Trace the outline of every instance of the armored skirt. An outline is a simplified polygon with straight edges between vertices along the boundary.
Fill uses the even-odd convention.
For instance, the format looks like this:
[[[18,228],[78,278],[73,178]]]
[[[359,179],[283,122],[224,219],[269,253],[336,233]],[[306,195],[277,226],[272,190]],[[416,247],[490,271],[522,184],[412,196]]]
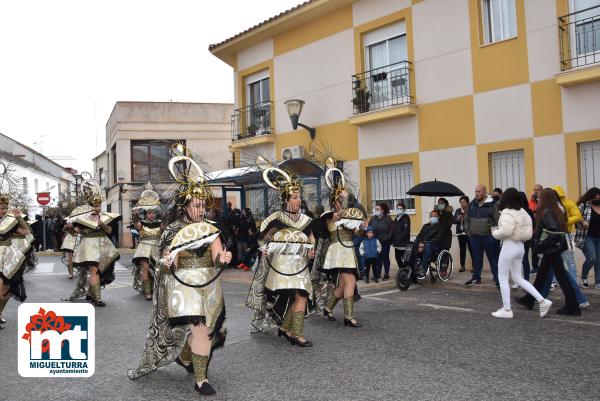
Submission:
[[[260,229],[263,238],[268,239],[269,243],[265,245],[269,252],[268,256],[262,256],[253,280],[247,300],[246,305],[255,310],[254,318],[252,324],[257,331],[268,332],[281,324],[287,310],[294,301],[295,295],[299,293],[309,297],[309,308],[312,301],[313,292],[307,250],[312,246],[308,241],[308,237],[312,232],[312,219],[305,215],[299,215],[298,220],[294,221],[287,213],[281,211],[274,213],[262,222]]]
[[[223,295],[219,279],[202,288],[193,288],[179,282],[164,265],[160,263],[157,272],[153,306],[148,335],[141,361],[138,367],[128,371],[129,378],[133,380],[150,373],[158,368],[166,366],[175,361],[188,337],[188,324],[203,324],[211,328],[214,351],[216,342],[219,338],[223,339],[226,333],[224,326],[226,313]],[[195,250],[188,250],[179,252],[176,274],[179,279],[188,284],[198,284],[205,283],[214,277],[215,271],[208,242],[202,247]],[[185,222],[178,220],[167,227],[161,237],[159,251],[161,255],[169,248],[177,233],[188,226]],[[203,223],[213,234],[218,232],[215,227],[207,223]]]
[[[77,234],[73,232],[69,231],[67,231],[63,239],[63,240],[60,251],[65,252],[73,252],[75,248],[76,244]]]
[[[328,223],[329,238],[330,242],[322,267],[325,273],[341,273],[339,272],[358,274],[358,265],[356,257],[355,250],[352,239],[353,232],[342,226],[338,226],[334,223]]]
[[[5,233],[0,235],[0,278],[9,288],[9,292],[17,299],[22,302],[26,300],[26,295],[23,278],[24,272],[28,264],[33,264],[32,258],[34,258],[32,245],[34,240],[31,234],[24,236],[16,233],[18,226],[13,216],[5,216],[0,225],[4,226],[0,231]]]
[[[74,251],[73,262],[76,266],[86,266],[90,264],[97,264],[101,273],[106,271],[109,267],[113,267],[115,262],[119,259],[119,253],[113,244],[103,231],[99,228],[97,229],[83,228],[80,242]]]
[[[156,265],[160,257],[159,254],[159,244],[161,232],[160,225],[159,227],[151,228],[143,225],[142,229],[140,232],[140,239],[136,251],[132,260],[134,264],[137,264],[140,260],[147,259],[151,265]]]

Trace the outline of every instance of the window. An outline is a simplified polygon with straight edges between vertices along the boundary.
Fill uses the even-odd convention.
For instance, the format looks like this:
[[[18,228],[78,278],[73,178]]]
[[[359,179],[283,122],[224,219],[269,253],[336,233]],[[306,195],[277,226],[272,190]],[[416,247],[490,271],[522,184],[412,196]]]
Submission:
[[[594,142],[579,143],[579,154],[581,166],[580,165],[581,192],[584,193],[592,187],[600,187],[600,141],[592,141]]]
[[[270,114],[270,85],[269,70],[265,70],[246,77],[246,115],[245,117],[247,125],[246,127],[250,136],[265,134],[270,132],[271,121]]]
[[[172,141],[131,141],[132,167],[132,182],[146,182],[171,181],[172,178],[168,169],[168,163],[171,156],[171,145],[178,142]]]
[[[104,168],[99,168],[98,173],[99,184],[102,188],[103,184],[104,172]]]
[[[46,191],[49,191],[50,187],[50,185],[47,181],[46,183]]]
[[[413,163],[398,164],[374,167],[367,168],[370,182],[371,200],[373,203],[384,202],[393,210],[397,203],[401,202],[405,204],[408,213],[415,213],[415,207],[414,198],[405,193],[413,186]]]
[[[405,22],[403,21],[365,34],[364,38],[365,52],[365,63],[367,71],[364,77],[365,82],[360,82],[360,86],[366,86],[370,93],[371,110],[393,105],[405,103],[410,101],[409,80],[407,58],[407,42]]]
[[[525,164],[524,159],[524,150],[521,149],[515,150],[499,152],[494,152],[489,154],[491,180],[493,188],[500,188],[504,190],[508,188],[513,187],[521,191],[525,191],[526,187],[525,182],[525,173],[524,168]]]
[[[112,166],[113,184],[117,184],[117,163],[116,159],[117,157],[116,148],[116,144],[111,148],[111,152],[109,156],[110,157],[112,157]]]
[[[39,192],[38,183],[38,179],[34,179],[34,190],[36,194]]]
[[[263,186],[259,186],[247,185],[246,190],[247,207],[251,210],[253,215],[255,219],[263,219],[267,217],[265,212],[267,200],[265,197],[266,191]]]
[[[28,180],[27,177],[23,177],[22,180],[22,190],[24,195],[27,195],[29,192],[28,184]]]
[[[571,0],[572,9],[575,13],[575,45],[577,56],[592,55],[600,51],[600,0]]]
[[[516,9],[515,0],[481,0],[484,43],[487,44],[497,42],[517,36],[516,19]]]

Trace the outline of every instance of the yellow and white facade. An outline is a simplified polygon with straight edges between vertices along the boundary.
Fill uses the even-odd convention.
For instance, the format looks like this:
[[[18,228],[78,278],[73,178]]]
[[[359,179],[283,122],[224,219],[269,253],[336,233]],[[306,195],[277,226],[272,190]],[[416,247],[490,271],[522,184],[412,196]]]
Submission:
[[[563,186],[571,198],[578,198],[584,186],[600,186],[600,54],[583,66],[561,63],[561,49],[575,40],[559,36],[561,17],[574,12],[579,3],[573,0],[312,0],[209,48],[212,53],[233,67],[235,84],[235,109],[244,109],[257,99],[269,104],[269,127],[259,132],[246,119],[263,118],[264,113],[243,116],[233,126],[252,126],[252,135],[233,135],[230,148],[238,159],[260,148],[280,160],[283,150],[300,146],[308,152],[310,139],[305,129],[292,130],[284,101],[295,98],[306,101],[299,121],[317,129],[317,140],[329,144],[337,157],[345,160],[345,168],[360,185],[361,193],[372,201],[406,199],[407,186],[435,178],[455,184],[471,197],[476,184],[484,183],[490,191],[495,186],[517,186],[530,195],[535,184]],[[366,85],[356,78],[371,68],[377,55],[368,43],[402,38],[400,49],[411,71],[403,77],[402,88],[409,91],[410,101],[375,108],[375,89],[369,85],[371,109],[357,111],[352,102],[357,87]],[[497,40],[490,40],[490,10],[495,6],[513,16]],[[432,200],[416,198],[414,202],[413,228],[417,231],[432,205]],[[370,85],[385,83],[392,74],[389,68],[371,76]],[[387,84],[394,91],[399,81]],[[253,83],[263,81],[260,90]]]

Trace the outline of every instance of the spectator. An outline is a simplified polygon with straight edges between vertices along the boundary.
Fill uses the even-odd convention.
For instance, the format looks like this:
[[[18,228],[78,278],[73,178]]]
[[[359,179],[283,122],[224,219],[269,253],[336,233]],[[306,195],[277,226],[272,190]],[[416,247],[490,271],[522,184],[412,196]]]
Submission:
[[[236,267],[246,271],[250,270],[251,265],[246,264],[245,261],[247,257],[246,253],[250,243],[250,233],[256,233],[256,224],[253,216],[249,208],[244,208],[241,212],[236,234],[237,234],[237,241],[238,259],[240,263]]]
[[[545,298],[527,281],[522,277],[522,262],[524,254],[524,242],[532,239],[532,221],[529,215],[522,206],[521,196],[516,188],[508,188],[501,197],[498,207],[501,212],[497,229],[492,229],[492,235],[498,240],[502,241],[502,246],[499,257],[498,272],[503,307],[491,314],[495,317],[502,318],[513,318],[510,300],[510,290],[508,279],[510,274],[512,280],[536,299],[540,306],[540,316],[544,318],[553,303]]]
[[[529,208],[534,214],[537,210],[537,209],[539,202],[539,195],[541,191],[543,188],[543,186],[539,184],[535,184],[534,189],[534,191],[529,201]]]
[[[454,222],[456,226],[456,233],[459,244],[460,254],[460,266],[459,272],[465,272],[466,253],[468,248],[469,254],[472,259],[472,254],[471,245],[468,237],[464,229],[464,219],[468,209],[469,205],[469,200],[468,196],[461,196],[459,200],[460,204],[460,208],[455,211],[454,218]],[[471,260],[471,272],[473,272],[473,264]]]
[[[540,193],[538,209],[536,213],[536,226],[533,238],[534,251],[543,255],[534,285],[537,290],[543,295],[542,288],[546,282],[549,275],[553,270],[565,296],[565,306],[556,312],[561,315],[581,315],[581,310],[576,298],[574,289],[569,279],[569,275],[563,267],[563,261],[560,254],[569,248],[564,233],[567,232],[567,220],[565,212],[561,209],[557,193],[551,189],[543,189]],[[515,298],[517,302],[529,309],[533,309],[534,299],[529,293],[523,297]]]
[[[486,193],[486,187],[483,185],[478,185],[475,189],[475,198],[470,203],[464,221],[464,227],[471,243],[472,258],[474,266],[472,278],[464,284],[467,286],[472,286],[476,284],[481,284],[481,275],[483,268],[483,261],[484,251],[489,262],[493,277],[497,287],[499,287],[497,273],[497,265],[499,250],[499,243],[491,234],[491,227],[497,225],[499,214],[496,203],[492,197]]]
[[[492,197],[497,203],[499,201],[503,193],[503,190],[500,188],[496,188],[493,190]]]
[[[422,254],[421,263],[417,271],[417,278],[422,279],[426,277],[431,259],[433,255],[443,249],[445,238],[445,228],[440,224],[439,219],[440,213],[437,209],[430,212],[430,222],[423,225],[423,226],[415,241],[418,243],[418,252]]]
[[[381,277],[382,266],[384,270],[383,280],[389,280],[390,258],[390,250],[393,237],[393,222],[389,215],[389,206],[385,203],[377,203],[373,210],[373,217],[370,219],[369,224],[375,232],[377,238],[380,242],[382,247],[381,251],[379,255],[376,274],[377,278]]]
[[[46,216],[45,219],[44,236],[45,234],[45,246],[46,250],[54,250],[54,220],[51,216]]]
[[[529,281],[531,269],[531,266],[529,260],[529,252],[532,246],[532,239],[524,241],[524,254],[522,263],[523,269],[523,275],[524,279]],[[520,202],[522,209],[528,214],[532,221],[533,226],[535,226],[535,217],[533,212],[529,209],[529,205],[528,201],[527,196],[524,192],[519,192]],[[532,252],[532,259],[534,254],[537,257],[536,252]],[[518,285],[514,284],[513,288],[518,288]]]
[[[444,230],[444,238],[443,249],[449,250],[451,248],[452,240],[453,211],[453,209],[445,198],[439,198],[437,204],[437,208],[440,213],[440,224]]]
[[[55,248],[56,251],[60,250],[62,245],[63,229],[63,228],[65,224],[65,220],[61,217],[63,216],[58,215],[55,219],[54,230],[54,238],[56,247]]]
[[[573,248],[573,244],[571,240],[571,232],[575,224],[579,223],[582,219],[581,213],[576,203],[565,196],[564,191],[559,185],[553,188],[560,200],[559,207],[566,213],[567,219],[567,229],[566,234],[568,249],[561,253],[562,261],[568,272],[568,278],[572,285],[578,302],[581,308],[589,306],[589,302],[577,284],[577,274]],[[554,274],[550,272],[548,279],[541,291],[542,295],[546,296],[550,290],[553,284]]]
[[[360,253],[363,257],[365,261],[365,282],[369,284],[369,279],[370,271],[373,270],[373,278],[375,283],[378,283],[378,278],[376,272],[379,256],[382,250],[382,246],[379,240],[375,236],[373,227],[369,226],[365,229],[366,233],[366,238],[363,239],[360,245]]]
[[[396,207],[396,217],[394,221],[394,231],[393,242],[392,244],[395,249],[395,257],[398,267],[404,266],[402,260],[407,245],[410,241],[411,222],[409,216],[405,212],[406,206],[402,203],[398,203]]]
[[[40,215],[35,215],[35,220],[36,222],[32,225],[32,229],[34,237],[34,245],[36,252],[39,252],[43,247],[43,223],[42,216]]]
[[[126,227],[130,230],[132,238],[132,245],[131,249],[135,249],[137,245],[137,241],[139,237],[139,233],[137,229],[135,227],[133,223],[129,225]]]
[[[600,189],[595,186],[586,192],[578,201],[579,208],[583,217],[581,222],[577,226],[577,230],[575,238],[576,246],[583,250],[585,257],[585,261],[582,267],[581,278],[581,286],[584,288],[589,288],[588,277],[589,271],[594,267],[595,279],[594,288],[600,289],[600,267],[599,263],[600,257]]]

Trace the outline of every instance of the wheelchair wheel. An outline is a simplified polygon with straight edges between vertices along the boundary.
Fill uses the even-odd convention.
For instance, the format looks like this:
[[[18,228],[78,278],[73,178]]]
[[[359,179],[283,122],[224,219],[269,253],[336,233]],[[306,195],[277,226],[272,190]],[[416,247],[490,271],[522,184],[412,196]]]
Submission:
[[[401,267],[398,271],[396,275],[396,285],[399,290],[404,291],[408,290],[411,284],[411,269],[408,267]]]
[[[446,282],[450,279],[453,269],[453,262],[451,254],[446,250],[442,250],[439,254],[437,260],[437,276],[441,281]]]

